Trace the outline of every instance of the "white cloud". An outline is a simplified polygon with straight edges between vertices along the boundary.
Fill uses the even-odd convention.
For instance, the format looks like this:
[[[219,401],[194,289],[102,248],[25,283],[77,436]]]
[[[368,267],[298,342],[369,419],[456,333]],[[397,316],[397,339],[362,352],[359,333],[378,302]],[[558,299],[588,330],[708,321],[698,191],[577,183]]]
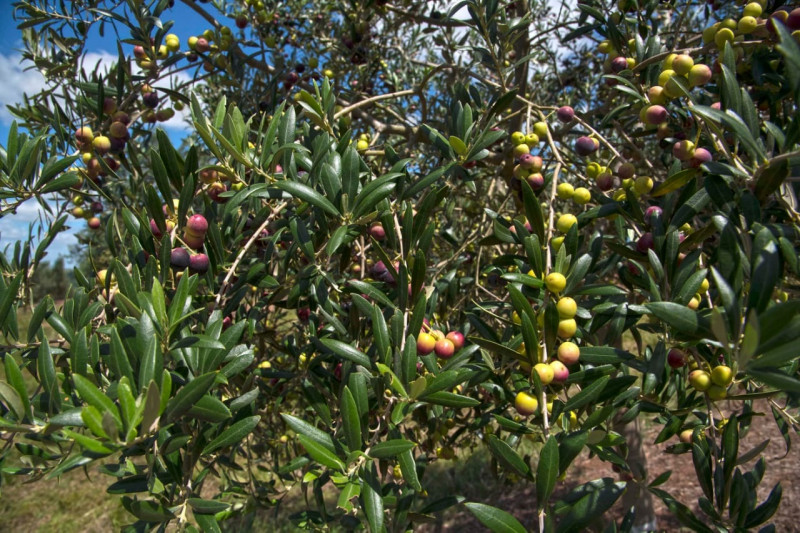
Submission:
[[[95,67],[99,65],[101,71],[105,73],[116,63],[118,56],[102,50],[98,52],[88,52],[83,56],[82,63],[83,68],[88,72],[92,71]]]
[[[0,54],[0,78],[4,83],[4,89],[0,93],[0,123],[10,125],[14,118],[6,106],[19,104],[24,101],[24,95],[33,95],[48,87],[48,82],[44,75],[29,62],[23,60],[22,54],[18,52],[7,54]],[[81,62],[83,68],[88,74],[99,64],[99,71],[105,74],[116,63],[118,56],[103,50],[95,52],[89,52],[84,55]],[[153,84],[154,87],[171,89],[192,80],[191,76],[186,71],[183,71],[169,75]],[[184,109],[168,121],[159,124],[165,129],[178,130],[186,130],[190,129],[185,119],[190,116],[188,109]],[[136,64],[132,63],[134,74],[138,75],[143,73]]]
[[[35,68],[31,62],[23,60],[22,54],[18,52],[8,54],[0,54],[0,78],[4,83],[4,89],[0,93],[0,122],[7,125],[15,119],[6,106],[23,103],[25,95],[33,96],[50,85],[41,71]],[[102,71],[106,71],[116,60],[116,56],[104,51],[87,53],[84,57],[82,64],[85,70],[89,72],[99,63]]]
[[[45,77],[36,69],[24,70],[30,64],[22,62],[22,57],[20,52],[8,55],[0,54],[0,77],[3,81],[4,88],[0,93],[0,123],[9,124],[14,120],[11,114],[6,106],[23,102],[23,94],[34,94],[46,87]]]
[[[32,199],[20,205],[15,213],[0,217],[0,251],[13,250],[16,241],[22,241],[25,246],[29,241],[29,226],[33,224],[32,236],[33,246],[38,245],[40,238],[52,219],[52,215],[47,213],[36,200]],[[66,264],[73,264],[74,260],[69,254],[69,246],[78,243],[75,234],[86,224],[71,218],[67,224],[67,229],[61,232],[52,242],[48,248],[47,260],[52,260],[60,256],[65,256]],[[56,202],[48,201],[49,205],[56,211]]]

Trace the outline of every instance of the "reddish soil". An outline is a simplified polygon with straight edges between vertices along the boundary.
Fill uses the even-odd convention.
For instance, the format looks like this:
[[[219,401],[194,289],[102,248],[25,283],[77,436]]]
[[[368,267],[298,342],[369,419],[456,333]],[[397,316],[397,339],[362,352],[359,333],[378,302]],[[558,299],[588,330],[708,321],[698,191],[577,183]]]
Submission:
[[[776,483],[780,482],[783,490],[781,505],[771,519],[777,531],[800,531],[797,517],[800,512],[800,482],[797,478],[797,470],[800,465],[800,443],[794,434],[791,451],[787,454],[785,443],[765,401],[754,405],[755,412],[766,412],[765,416],[755,416],[746,435],[740,436],[739,455],[746,453],[767,439],[771,439],[768,447],[757,457],[740,467],[744,472],[752,468],[759,457],[763,456],[767,464],[765,475],[758,489],[758,505],[765,499]],[[665,471],[672,470],[671,478],[659,487],[690,508],[701,520],[705,518],[697,503],[702,492],[698,484],[690,453],[676,455],[664,452],[666,448],[679,442],[676,436],[662,444],[653,444],[661,427],[651,426],[643,430],[643,442],[650,482]],[[530,531],[538,531],[535,498],[535,485],[529,484],[503,487],[483,502],[511,512]],[[612,472],[611,465],[584,452],[571,466],[566,480],[558,484],[553,501],[566,494],[577,485],[597,478],[608,477],[619,479],[619,474]],[[461,507],[456,513],[448,514],[437,526],[420,526],[419,531],[437,532],[442,531],[487,531],[468,511]],[[687,531],[658,498],[654,497],[653,502],[657,519],[657,531]],[[613,520],[619,524],[624,514],[621,498],[603,518],[603,527]],[[731,401],[728,412],[735,406]]]

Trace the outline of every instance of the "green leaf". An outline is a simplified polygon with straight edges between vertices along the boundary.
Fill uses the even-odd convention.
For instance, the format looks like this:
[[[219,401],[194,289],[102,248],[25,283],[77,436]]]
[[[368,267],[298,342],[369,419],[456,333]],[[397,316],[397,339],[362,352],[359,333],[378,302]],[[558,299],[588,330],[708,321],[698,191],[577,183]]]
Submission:
[[[119,334],[117,327],[113,327],[110,331],[111,346],[108,361],[108,366],[120,380],[123,376],[128,378],[130,384],[136,383],[133,377],[133,371],[124,345]]]
[[[763,313],[758,317],[760,332],[760,342],[757,353],[761,353],[770,350],[788,341],[794,340],[800,332],[800,328],[798,328],[798,321],[800,318],[800,300],[792,300],[772,305]]]
[[[471,513],[486,527],[494,533],[526,533],[525,529],[519,521],[510,514],[500,509],[480,503],[473,502],[469,502],[464,504]]]
[[[521,360],[521,356],[519,353],[504,345],[479,337],[472,336],[467,339],[471,342],[489,351],[498,355],[516,360]]]
[[[750,156],[753,160],[760,161],[764,159],[763,149],[756,143],[755,139],[742,119],[734,111],[729,109],[724,112],[705,106],[694,106],[691,111],[700,116],[708,121],[712,124],[724,123],[736,136],[748,152]]]
[[[636,359],[634,355],[624,350],[616,348],[604,346],[580,346],[580,356],[582,361],[595,365],[611,364],[630,363]]]
[[[326,245],[326,255],[332,256],[339,248],[344,243],[349,240],[350,226],[340,226],[335,231]]]
[[[412,450],[408,450],[398,455],[398,460],[404,480],[412,486],[415,490],[420,491],[422,488],[417,475],[416,466]]]
[[[666,231],[668,233],[676,230],[685,223],[689,222],[704,209],[710,200],[710,196],[704,187],[695,193],[677,209],[670,219],[669,225]]]
[[[77,391],[83,400],[88,404],[96,408],[101,414],[105,412],[111,414],[117,424],[119,432],[123,429],[122,419],[116,406],[111,399],[107,396],[90,381],[78,373],[73,376],[73,382]]]
[[[60,314],[54,310],[53,310],[47,318],[47,323],[71,344],[73,343],[73,332]]]
[[[416,397],[423,399],[427,396],[434,393],[452,388],[465,379],[463,375],[453,370],[440,371],[432,380],[430,375],[426,376],[429,378],[425,384],[425,389]]]
[[[516,272],[501,274],[501,278],[509,281],[522,284],[532,288],[540,288],[545,284],[542,280],[529,275]]]
[[[285,413],[281,413],[281,416],[290,428],[299,434],[304,435],[327,449],[331,452],[335,452],[335,447],[331,436],[327,433],[317,428],[301,419]]]
[[[595,400],[605,387],[610,379],[610,376],[604,376],[594,381],[568,400],[564,407],[564,412],[579,409]]]
[[[312,188],[304,184],[286,180],[274,182],[276,186],[294,196],[303,200],[312,205],[321,209],[330,215],[335,216],[341,216],[341,214],[332,203],[321,194]]]
[[[132,500],[128,499],[130,502],[127,508],[132,514],[144,522],[149,522],[158,523],[168,521],[175,518],[173,513],[166,507],[154,501],[146,500]]]
[[[466,144],[459,138],[455,136],[449,136],[449,143],[451,147],[457,155],[462,156],[466,155],[468,151]]]
[[[712,499],[713,495],[712,472],[712,458],[708,443],[704,434],[696,430],[692,439],[692,458],[696,475],[702,490],[706,498]]]
[[[488,112],[488,116],[493,116],[497,114],[505,111],[514,100],[518,92],[517,88],[510,91],[497,96],[496,100],[493,102]]]
[[[770,439],[766,439],[756,446],[743,454],[739,455],[736,461],[736,466],[744,465],[757,457],[759,457],[762,453],[768,446],[770,442]]]
[[[671,327],[677,332],[692,336],[705,336],[709,329],[709,322],[707,318],[700,315],[686,306],[671,302],[652,302],[644,305],[651,313]]]
[[[344,462],[331,451],[314,440],[304,435],[298,435],[298,439],[305,449],[311,458],[324,466],[335,470],[344,471],[345,467]]]
[[[381,533],[384,529],[384,503],[381,494],[381,487],[375,471],[374,463],[366,470],[360,478],[361,490],[361,497],[363,501],[363,505],[367,518],[369,524],[369,528],[372,533]]]
[[[564,473],[575,458],[580,454],[588,439],[588,431],[584,430],[574,431],[569,433],[563,434],[562,440],[559,446],[559,453],[558,455],[559,463],[558,467],[560,475]]]
[[[558,531],[566,533],[584,531],[585,527],[599,517],[615,503],[625,490],[626,482],[615,482],[610,478],[603,478],[586,483],[575,488],[562,500],[556,503],[553,509],[556,514],[565,514],[559,525]]]
[[[345,386],[342,393],[341,400],[341,408],[342,422],[348,447],[352,451],[361,450],[362,440],[360,418],[355,400],[349,387]]]
[[[198,334],[182,337],[176,342],[170,346],[170,350],[175,350],[189,347],[207,349],[220,350],[225,349],[225,346],[217,340],[206,335]]]
[[[70,188],[77,187],[81,182],[81,178],[76,172],[68,172],[46,183],[39,191],[40,194],[46,194]],[[67,161],[66,159],[61,161]]]
[[[128,431],[135,428],[136,424],[138,423],[137,414],[136,401],[130,386],[127,382],[127,379],[124,379],[119,382],[117,389],[117,393],[120,410],[125,429]]]
[[[395,304],[382,292],[370,284],[360,280],[349,280],[347,283],[358,291],[365,294],[385,306],[396,308]]]
[[[353,362],[364,367],[368,368],[372,367],[370,359],[367,355],[348,344],[344,342],[328,338],[323,339],[318,339],[320,343],[334,353],[343,359]]]
[[[800,394],[800,380],[786,374],[777,369],[771,368],[756,368],[748,367],[746,373],[759,381],[776,389],[776,390],[796,393]]]
[[[694,531],[701,533],[711,533],[715,531],[706,526],[701,520],[696,517],[695,512],[679,502],[666,492],[652,487],[650,491],[658,496],[665,504],[672,513],[685,525],[689,527]]]
[[[283,145],[293,142],[295,135],[295,130],[296,114],[294,108],[290,105],[283,113],[279,127],[278,134],[278,141],[279,145]]]
[[[3,292],[2,298],[0,298],[0,325],[5,324],[12,306],[17,297],[20,285],[23,278],[24,272],[19,272],[8,285]]]
[[[174,421],[190,410],[195,403],[208,392],[216,380],[217,372],[210,372],[196,377],[180,389],[174,397],[168,403],[161,418],[168,421]]]
[[[15,420],[21,422],[26,415],[25,409],[20,396],[14,387],[3,381],[0,381],[0,403],[4,404],[9,409]],[[11,356],[6,356],[8,360]]]
[[[398,377],[394,373],[389,367],[381,363],[377,363],[376,366],[379,371],[382,375],[390,375],[390,385],[401,397],[406,398],[408,397],[408,393]],[[362,402],[365,406],[366,401]]]
[[[6,354],[4,360],[5,377],[8,382],[14,389],[17,393],[22,404],[22,412],[19,421],[23,421],[31,417],[31,406],[25,382],[22,373],[13,356]]]
[[[148,385],[146,395],[144,399],[144,406],[142,412],[141,433],[149,433],[159,414],[161,404],[159,386],[152,380]],[[169,372],[164,375],[169,376]]]
[[[224,149],[228,153],[237,161],[249,169],[254,166],[252,162],[245,158],[241,150],[232,144],[225,135],[216,128],[212,127],[210,129],[214,136]]]
[[[544,218],[539,201],[527,181],[528,180],[521,180],[522,187],[524,210],[529,223],[530,223],[534,233],[538,238],[540,242],[545,242]]]
[[[559,448],[555,436],[551,435],[540,452],[537,469],[536,486],[537,501],[538,509],[541,510],[545,508],[555,486],[559,473]]]
[[[383,184],[366,194],[367,186],[358,197],[352,213],[353,218],[358,219],[364,216],[373,210],[385,199],[390,196],[396,187],[396,183],[390,181]]]
[[[422,178],[406,189],[403,193],[403,199],[408,199],[414,196],[416,193],[425,189],[434,183],[453,167],[454,163],[451,162],[450,164],[436,169],[429,174]]]
[[[88,429],[97,437],[108,440],[110,437],[102,425],[103,417],[100,411],[93,406],[90,405],[83,408],[81,412],[81,418]]]
[[[155,379],[156,373],[163,365],[163,360],[158,345],[158,338],[152,337],[149,341],[140,361],[139,376],[139,391],[144,390],[145,386]]]
[[[368,456],[378,459],[389,459],[407,451],[411,450],[417,445],[414,443],[404,439],[391,439],[376,444],[369,449]]]
[[[487,442],[490,451],[494,457],[508,469],[523,477],[528,477],[530,474],[530,467],[517,452],[510,447],[506,442],[493,435],[489,435]]]
[[[155,150],[151,148],[150,155],[152,173],[155,179],[156,184],[163,199],[168,199],[172,198],[172,192],[170,187],[170,183],[167,171],[163,161],[159,153]]]
[[[61,429],[62,433],[67,437],[73,440],[84,449],[90,452],[104,456],[113,453],[113,449],[107,446],[95,439],[80,433],[77,433],[68,429]]]
[[[108,486],[106,490],[107,494],[128,494],[148,491],[147,475],[142,474],[140,475],[128,476],[117,481]]]
[[[757,526],[768,520],[778,509],[782,495],[782,487],[780,482],[774,486],[766,500],[747,515],[747,518],[745,524],[745,528],[749,529]]]
[[[781,276],[780,252],[768,229],[763,229],[758,235],[768,235],[766,243],[758,249],[753,265],[753,273],[751,277],[751,287],[748,300],[748,308],[759,313],[763,312],[770,302],[775,286]]]
[[[789,168],[787,160],[783,160],[776,164],[767,166],[761,172],[756,183],[754,192],[757,198],[762,202],[766,200],[769,196],[778,190],[780,186],[789,175]]]
[[[737,82],[735,73],[726,65],[722,63],[721,67],[722,73],[721,95],[722,105],[725,109],[730,109],[740,115],[742,109],[741,92]],[[726,42],[725,47],[731,46]]]
[[[480,404],[478,400],[468,397],[444,391],[440,391],[426,396],[424,400],[425,402],[449,407],[462,408],[474,407]]]
[[[738,459],[739,441],[739,422],[735,414],[732,414],[725,425],[722,436],[722,456],[725,485],[727,488]],[[723,501],[723,507],[728,502]]]
[[[31,343],[35,340],[44,319],[52,304],[52,300],[50,296],[46,296],[36,307],[32,315],[28,326],[27,337],[28,342]]]
[[[197,512],[194,517],[201,529],[205,533],[222,533],[215,516],[210,514],[204,514]]]
[[[158,280],[159,279],[154,279],[150,293],[152,298],[152,303],[156,318],[161,326],[168,329],[169,324],[167,315],[165,295],[162,287]]]
[[[188,411],[188,416],[213,423],[220,423],[232,417],[231,412],[225,404],[220,400],[213,396],[205,395],[198,400]]]
[[[348,482],[342,488],[337,503],[337,507],[343,509],[347,512],[351,512],[353,509],[352,498],[359,496],[361,491],[360,484],[353,482]]]
[[[243,419],[235,423],[228,428],[221,434],[204,447],[201,453],[203,455],[212,453],[219,449],[236,444],[240,442],[255,429],[260,420],[260,415],[255,415]]]
[[[689,277],[687,281],[683,285],[677,295],[674,296],[675,303],[683,305],[687,305],[692,298],[698,291],[707,274],[707,269],[700,269]]]
[[[466,161],[474,160],[481,151],[487,148],[506,136],[507,134],[501,130],[494,131],[488,130],[484,130],[484,132],[476,139],[472,142],[471,147],[466,156]]]
[[[373,305],[372,310],[372,319],[373,335],[378,356],[378,361],[385,360],[390,356],[391,347],[387,325],[381,310],[377,305]]]
[[[208,514],[213,514],[224,511],[230,508],[230,504],[228,503],[217,500],[212,500],[197,498],[188,498],[188,502],[195,513]]]
[[[653,190],[651,194],[654,197],[659,197],[679,189],[694,179],[698,171],[694,168],[689,168],[680,171],[670,176]]]

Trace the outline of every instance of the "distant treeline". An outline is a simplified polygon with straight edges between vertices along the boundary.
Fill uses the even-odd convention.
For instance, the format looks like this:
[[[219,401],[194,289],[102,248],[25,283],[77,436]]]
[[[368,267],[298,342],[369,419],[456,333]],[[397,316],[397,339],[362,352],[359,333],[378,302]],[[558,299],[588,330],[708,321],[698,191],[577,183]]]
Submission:
[[[73,282],[72,273],[65,268],[63,257],[57,259],[51,263],[41,263],[35,271],[31,281],[33,292],[33,301],[37,302],[47,295],[51,296],[55,300],[59,300],[64,299],[67,290]]]

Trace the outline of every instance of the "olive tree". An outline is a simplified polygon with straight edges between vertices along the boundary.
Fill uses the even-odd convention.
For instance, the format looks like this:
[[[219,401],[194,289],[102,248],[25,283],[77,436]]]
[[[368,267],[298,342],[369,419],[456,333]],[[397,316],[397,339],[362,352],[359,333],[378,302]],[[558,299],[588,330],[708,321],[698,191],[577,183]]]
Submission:
[[[493,531],[576,531],[595,526],[624,492],[659,498],[684,525],[699,531],[752,529],[768,522],[781,501],[780,483],[759,501],[756,493],[767,465],[762,446],[740,450],[739,440],[765,405],[790,447],[798,410],[798,215],[791,174],[799,162],[800,10],[767,10],[766,2],[718,6],[688,2],[585,1],[572,5],[534,1],[388,2],[314,2],[76,1],[25,0],[14,4],[28,62],[44,74],[50,85],[11,110],[17,116],[2,154],[3,217],[31,198],[40,202],[50,224],[37,245],[19,243],[4,256],[0,308],[5,373],[1,385],[4,472],[35,480],[97,463],[131,515],[130,530],[219,530],[228,519],[277,502],[293,486],[305,492],[308,509],[291,517],[297,527],[407,531],[456,505]],[[454,495],[431,502],[426,498],[432,462],[488,448],[495,471],[535,488],[537,523],[524,526],[511,512]],[[671,472],[648,473],[622,427],[639,419],[661,427],[654,444],[681,437],[668,451],[690,455],[702,493],[697,512],[662,489]],[[62,305],[32,300],[30,282],[55,236],[84,217],[84,260],[74,271],[76,284]],[[613,465],[618,477],[573,480],[569,465],[587,451]],[[87,45],[98,32],[118,36],[115,65],[86,67]],[[176,8],[192,10],[207,22],[207,29],[181,43]],[[183,114],[192,132],[179,144],[158,126]],[[629,530],[649,512],[632,506],[614,528]],[[32,313],[26,332],[17,320],[26,307]],[[567,478],[568,490],[553,496],[558,480]]]

